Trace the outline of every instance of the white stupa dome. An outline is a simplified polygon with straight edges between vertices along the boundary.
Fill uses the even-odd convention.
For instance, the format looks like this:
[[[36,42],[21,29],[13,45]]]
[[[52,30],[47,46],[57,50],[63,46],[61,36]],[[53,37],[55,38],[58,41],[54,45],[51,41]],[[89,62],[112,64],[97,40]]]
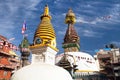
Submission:
[[[81,52],[69,52],[65,53],[68,54],[68,58],[67,56],[68,61],[72,64],[76,64],[77,66],[78,71],[87,72],[99,71],[98,65],[97,64],[95,60],[89,53]],[[61,54],[56,57],[56,64],[61,60],[64,55],[64,53]]]
[[[72,80],[72,78],[70,74],[64,69],[60,67],[53,65],[41,63],[42,64],[38,63],[40,64],[32,64],[24,67],[20,69],[16,72],[15,72],[11,78],[11,80]]]

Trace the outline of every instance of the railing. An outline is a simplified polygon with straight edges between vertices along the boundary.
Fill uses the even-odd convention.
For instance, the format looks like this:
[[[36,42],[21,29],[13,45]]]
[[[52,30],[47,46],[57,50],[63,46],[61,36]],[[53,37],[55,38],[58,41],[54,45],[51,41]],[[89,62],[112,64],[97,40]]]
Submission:
[[[119,63],[120,65],[120,60],[114,60],[113,63]]]
[[[12,55],[2,50],[0,50],[0,53],[10,56]]]
[[[120,66],[115,67],[114,65],[114,70],[120,70]]]
[[[108,54],[107,54],[100,54],[99,53],[98,58],[108,58],[112,56]]]
[[[18,59],[12,58],[11,57],[10,61],[19,62],[20,62]]]
[[[0,68],[4,68],[15,69],[16,66],[12,65],[6,65],[0,64]]]

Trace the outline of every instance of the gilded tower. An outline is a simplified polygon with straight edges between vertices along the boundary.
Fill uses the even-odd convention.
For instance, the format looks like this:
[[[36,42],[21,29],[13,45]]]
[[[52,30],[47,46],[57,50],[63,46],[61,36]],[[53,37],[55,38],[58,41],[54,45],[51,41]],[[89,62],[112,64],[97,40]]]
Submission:
[[[74,27],[75,21],[76,23],[76,18],[74,13],[73,13],[72,9],[69,9],[68,13],[66,15],[65,19],[65,23],[68,24],[68,27],[65,35],[63,44],[64,52],[75,52],[79,51],[80,47],[79,42],[79,37]]]
[[[56,37],[54,29],[51,23],[51,18],[52,18],[49,14],[49,8],[47,4],[44,9],[44,12],[41,17],[41,21],[37,28],[35,33],[34,36],[33,43],[30,47],[30,48],[32,52],[32,63],[41,62],[52,64],[56,63],[55,62],[55,56],[58,50],[56,47]]]

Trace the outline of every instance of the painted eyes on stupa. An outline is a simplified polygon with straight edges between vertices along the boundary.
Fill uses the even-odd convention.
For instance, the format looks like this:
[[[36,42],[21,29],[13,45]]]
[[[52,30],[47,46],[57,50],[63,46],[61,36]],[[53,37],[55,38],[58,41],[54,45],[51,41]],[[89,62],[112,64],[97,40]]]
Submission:
[[[36,39],[35,43],[38,44],[39,44],[43,41],[39,38],[36,38]]]

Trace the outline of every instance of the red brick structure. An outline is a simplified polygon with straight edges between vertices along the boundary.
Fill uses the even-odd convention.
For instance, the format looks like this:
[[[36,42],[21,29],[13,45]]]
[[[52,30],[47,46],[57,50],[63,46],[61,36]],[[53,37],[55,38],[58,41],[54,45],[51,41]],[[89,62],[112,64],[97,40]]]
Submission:
[[[15,53],[12,49],[13,47],[12,48],[13,44],[9,43],[6,38],[0,35],[0,80],[9,80],[14,70],[15,70],[19,67],[19,63],[20,63],[18,59],[17,60],[17,55]]]

